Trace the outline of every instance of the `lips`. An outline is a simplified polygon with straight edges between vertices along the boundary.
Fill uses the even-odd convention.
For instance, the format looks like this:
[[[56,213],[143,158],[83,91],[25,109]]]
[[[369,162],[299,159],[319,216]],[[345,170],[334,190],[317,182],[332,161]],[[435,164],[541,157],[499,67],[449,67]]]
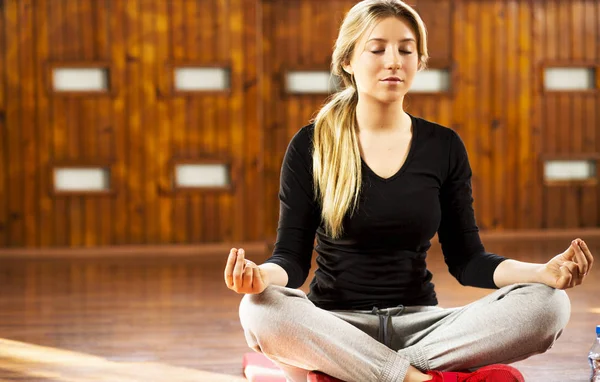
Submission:
[[[401,82],[402,80],[400,78],[396,77],[390,77],[383,79],[383,81],[390,82]]]

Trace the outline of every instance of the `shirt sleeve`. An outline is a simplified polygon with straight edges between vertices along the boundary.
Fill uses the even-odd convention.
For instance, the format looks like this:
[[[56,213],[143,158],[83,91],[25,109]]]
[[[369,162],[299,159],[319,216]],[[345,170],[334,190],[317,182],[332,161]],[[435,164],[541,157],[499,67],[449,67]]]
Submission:
[[[476,224],[474,212],[471,181],[472,173],[465,145],[457,133],[451,130],[449,162],[448,174],[440,190],[441,220],[438,235],[445,261],[451,274],[463,285],[485,288],[497,288],[493,280],[493,275],[496,268],[505,258],[492,253],[486,252],[479,235],[479,230]]]
[[[272,255],[266,262],[280,265],[286,272],[288,276],[288,288],[299,288],[307,278],[310,269],[316,231],[320,222],[320,215],[314,195],[312,172],[312,134],[309,134],[308,127],[304,127],[292,139],[286,151],[281,168],[279,197],[280,203],[280,209],[276,243]]]

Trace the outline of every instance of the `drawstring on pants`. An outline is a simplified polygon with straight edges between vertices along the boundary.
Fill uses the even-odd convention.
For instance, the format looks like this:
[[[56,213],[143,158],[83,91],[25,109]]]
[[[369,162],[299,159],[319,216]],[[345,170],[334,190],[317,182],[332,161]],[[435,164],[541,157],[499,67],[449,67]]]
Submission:
[[[393,328],[391,317],[399,316],[403,312],[405,308],[403,305],[398,305],[400,306],[390,308],[380,309],[373,307],[371,314],[378,316],[379,320],[379,324],[378,341],[390,348],[391,348],[391,342],[392,338]]]

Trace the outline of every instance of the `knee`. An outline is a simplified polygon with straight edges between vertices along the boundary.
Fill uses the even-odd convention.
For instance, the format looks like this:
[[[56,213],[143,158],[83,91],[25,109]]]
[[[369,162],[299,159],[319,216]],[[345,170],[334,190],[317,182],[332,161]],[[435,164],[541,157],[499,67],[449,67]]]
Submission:
[[[555,332],[559,331],[565,328],[570,318],[571,308],[569,297],[565,291],[556,289],[541,284],[537,284],[532,286],[537,303],[533,305],[536,306],[539,319],[538,323],[544,324],[550,331]]]
[[[562,333],[569,320],[571,311],[570,301],[565,291],[552,288],[542,284],[535,284],[530,286],[532,297],[531,302],[527,308],[530,310],[529,321],[533,327],[531,331],[538,335],[538,340],[542,341],[540,350],[544,351],[548,350]]]
[[[287,288],[270,286],[259,294],[249,294],[244,296],[240,302],[239,311],[240,322],[245,332],[251,334],[256,337],[263,337],[268,334],[278,330],[285,326],[286,318],[289,317],[287,312],[289,309],[287,308],[289,297],[286,292]]]

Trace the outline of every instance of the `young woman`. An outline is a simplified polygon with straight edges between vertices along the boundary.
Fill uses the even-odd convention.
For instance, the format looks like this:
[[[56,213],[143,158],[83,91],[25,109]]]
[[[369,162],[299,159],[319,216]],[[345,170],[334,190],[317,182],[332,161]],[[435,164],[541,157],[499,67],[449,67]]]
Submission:
[[[582,283],[594,260],[584,241],[575,239],[566,251],[544,264],[523,263],[486,252],[479,236],[472,206],[471,171],[465,146],[455,131],[405,113],[402,104],[417,71],[424,68],[428,58],[425,26],[415,10],[399,0],[365,0],[350,9],[340,29],[332,59],[332,71],[344,80],[345,89],[334,96],[320,111],[314,122],[298,131],[289,144],[282,167],[278,237],[272,256],[260,266],[245,258],[243,249],[231,249],[224,274],[228,288],[247,295],[241,301],[240,316],[249,347],[268,356],[284,370],[289,381],[306,381],[308,372],[314,369],[345,381],[522,381],[522,374],[505,364],[548,350],[569,321],[570,305],[565,289]],[[498,289],[486,297],[462,308],[445,309],[437,306],[437,300],[425,260],[430,241],[437,231],[449,271],[464,285]],[[300,289],[309,272],[315,234],[318,267],[307,297]]]

